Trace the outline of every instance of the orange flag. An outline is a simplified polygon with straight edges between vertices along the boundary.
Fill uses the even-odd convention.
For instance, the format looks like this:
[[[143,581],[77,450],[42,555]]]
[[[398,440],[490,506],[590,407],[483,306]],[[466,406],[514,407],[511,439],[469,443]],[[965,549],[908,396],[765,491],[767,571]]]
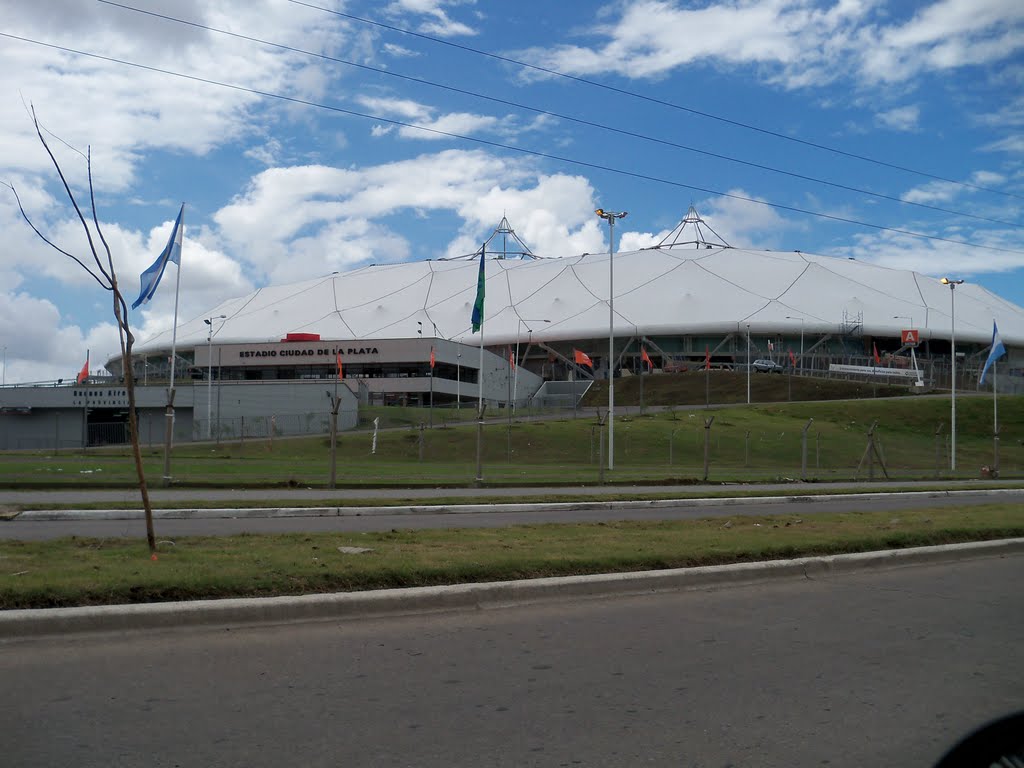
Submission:
[[[337,373],[337,378],[342,379],[343,377],[342,360],[339,352],[336,353]]]
[[[435,351],[434,346],[431,346],[430,353],[430,367],[432,370],[435,366]]]
[[[589,366],[589,367],[593,368],[593,364],[591,358],[586,353],[574,348],[574,359],[576,364]]]
[[[87,378],[89,374],[89,353],[87,350],[87,358],[76,378],[76,384],[82,384]]]
[[[795,368],[797,363],[794,353],[791,351],[793,350],[788,350],[788,353],[791,364]]]
[[[706,345],[705,358],[705,369],[706,371],[710,370],[710,354],[709,347],[710,346]]]
[[[509,363],[511,368],[515,368],[516,364],[513,350],[510,345],[509,350]]]
[[[646,350],[646,348],[642,348],[641,356],[641,360],[647,365],[649,369],[653,369],[653,363]]]
[[[873,343],[873,354],[875,365],[879,365],[881,361],[880,358],[876,343]]]

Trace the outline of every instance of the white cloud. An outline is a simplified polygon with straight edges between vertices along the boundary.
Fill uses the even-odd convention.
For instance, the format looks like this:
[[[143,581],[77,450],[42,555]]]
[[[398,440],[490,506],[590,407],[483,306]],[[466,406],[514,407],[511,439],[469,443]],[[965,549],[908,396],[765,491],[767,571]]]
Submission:
[[[854,245],[838,249],[829,255],[845,256],[891,268],[912,270],[928,275],[954,274],[964,276],[1009,272],[1024,267],[1024,254],[980,249],[974,246],[912,237],[891,232],[878,232],[854,236]],[[955,239],[961,239],[973,244],[1019,251],[1024,251],[1024,241],[1018,232],[1010,231],[939,231],[934,234]],[[914,223],[899,227],[928,234],[927,229]]]
[[[897,131],[912,131],[917,129],[920,116],[920,108],[916,105],[907,105],[909,106],[898,107],[885,111],[876,114],[876,120],[879,125]]]
[[[22,96],[35,104],[42,124],[79,150],[92,143],[97,187],[111,192],[130,187],[143,154],[155,149],[202,155],[249,132],[251,111],[272,109],[256,95],[187,81],[159,73],[80,56],[24,42],[6,40],[0,48],[0,115],[0,166],[24,173],[47,174],[50,166],[20,105]],[[266,91],[282,91],[309,98],[323,93],[326,86],[318,63],[298,54],[257,47],[245,42],[112,7],[63,1],[64,13],[54,8],[55,3],[5,5],[5,9],[17,8],[5,21],[7,33],[202,77],[213,77]],[[285,44],[308,46],[313,42],[326,47],[344,37],[344,25],[316,13],[268,0],[209,3],[176,3],[166,12],[218,27],[244,29],[253,36],[265,35]],[[71,155],[55,140],[54,148],[64,159]],[[81,186],[81,172],[71,178]]]
[[[1014,134],[1002,139],[988,144],[981,148],[985,151],[996,152],[1004,152],[1012,154],[1020,154],[1024,153],[1024,134]]]
[[[418,57],[422,55],[419,52],[391,43],[385,43],[382,47],[383,52],[395,58],[403,58]]]
[[[497,117],[476,114],[455,112],[434,116],[436,111],[433,107],[412,100],[381,97],[361,96],[357,99],[362,106],[381,117],[393,117],[397,120],[414,123],[418,127],[406,126],[398,126],[398,135],[404,139],[437,140],[448,138],[445,134],[452,134],[464,136],[495,129],[499,122]],[[391,131],[375,125],[371,133],[376,137],[384,135]],[[506,123],[513,125],[515,121],[510,120]]]
[[[467,136],[494,128],[499,123],[496,117],[466,113],[448,113],[433,120],[419,123],[417,128],[404,126],[399,129],[399,135],[405,138],[427,140],[442,140],[450,137],[450,135]]]
[[[365,108],[382,117],[393,117],[408,121],[429,120],[433,112],[433,108],[413,100],[381,97],[359,96],[356,101]]]
[[[963,188],[959,185],[951,182],[933,181],[907,191],[901,195],[901,199],[908,202],[928,204],[951,201]]]
[[[465,0],[393,0],[384,10],[392,17],[399,17],[407,15],[428,16],[427,20],[420,23],[418,27],[418,32],[442,37],[469,36],[477,34],[475,30],[467,24],[451,19],[445,8],[447,7],[467,4]]]
[[[7,366],[5,377],[7,382],[33,382],[71,379],[84,364],[87,350],[91,350],[91,368],[100,369],[108,354],[118,351],[119,345],[116,327],[113,322],[100,324],[85,330],[76,325],[67,324],[57,306],[50,301],[19,292],[0,292],[0,328],[17,328],[18,332],[4,335]]]
[[[586,178],[562,174],[536,176],[529,162],[499,158],[482,151],[449,150],[401,161],[363,168],[345,169],[317,166],[270,169],[253,178],[246,192],[214,215],[224,241],[235,253],[244,254],[248,264],[271,281],[292,281],[364,263],[379,263],[420,256],[460,255],[474,251],[505,215],[519,235],[536,254],[560,256],[600,250],[601,232],[593,223],[593,190]],[[416,253],[406,240],[394,232],[386,218],[401,212],[428,215],[450,213],[464,220],[458,234],[444,253]]]
[[[785,247],[780,239],[788,230],[805,228],[803,224],[784,218],[769,206],[732,197],[715,197],[696,205],[697,210],[703,220],[731,246],[745,248],[772,248]],[[727,194],[759,200],[764,199],[740,189],[730,189]]]
[[[969,186],[958,183],[943,181],[932,181],[909,190],[901,195],[902,200],[914,203],[932,204],[942,202],[949,202],[959,195],[971,193],[978,191]],[[972,173],[965,184],[982,187],[995,188],[1006,182],[1005,175],[985,170],[979,170]]]
[[[277,160],[280,155],[282,148],[280,141],[274,138],[269,138],[263,145],[253,146],[244,151],[244,156],[248,157],[262,164],[269,166],[276,164]]]
[[[1024,47],[1024,37],[1021,33],[1024,22],[1024,6],[1014,0],[941,0],[921,10],[904,24],[866,28],[860,36],[862,47],[861,71],[868,79],[881,82],[894,82],[907,80],[924,71],[939,71],[979,64],[988,64],[1008,58]]]
[[[574,75],[615,73],[632,78],[658,78],[684,67],[703,65],[731,68],[754,67],[759,79],[793,89],[818,86],[851,76],[863,83],[908,81],[919,73],[1008,60],[1024,47],[1024,6],[1016,0],[941,0],[905,22],[892,21],[892,11],[875,0],[841,0],[819,8],[803,0],[732,1],[685,8],[675,0],[638,0],[621,4],[621,14],[603,13],[587,33],[598,40],[594,45],[558,45],[549,49],[534,48],[519,54],[542,67]]]

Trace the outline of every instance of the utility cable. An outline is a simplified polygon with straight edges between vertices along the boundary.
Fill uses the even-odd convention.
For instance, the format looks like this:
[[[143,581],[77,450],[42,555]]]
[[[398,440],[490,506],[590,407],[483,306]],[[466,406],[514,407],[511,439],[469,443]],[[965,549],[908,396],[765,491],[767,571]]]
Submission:
[[[951,179],[914,168],[903,166],[816,142],[795,137],[747,123],[642,94],[597,81],[526,62],[399,27],[299,0],[286,0],[294,4],[320,11],[363,24],[374,26],[490,58],[509,64],[543,73],[547,75],[587,85],[681,111],[780,139],[832,153],[849,158],[967,188],[1024,200],[1023,195]]]
[[[445,84],[286,45],[135,7],[112,0],[96,0],[100,3],[206,31],[358,69],[420,85],[424,85],[530,112],[681,150],[842,190],[945,214],[1016,228],[1024,227],[1017,223],[946,208],[852,186],[718,153],[572,116]]]
[[[187,80],[332,112],[371,120],[404,128],[410,128],[438,135],[576,166],[607,172],[641,180],[751,203],[767,207],[921,239],[960,245],[989,251],[1024,255],[1024,250],[987,245],[881,225],[818,211],[814,211],[693,185],[649,175],[470,136],[455,133],[303,99],[187,74],[117,58],[88,52],[7,33],[0,32],[1,37],[77,55]]]

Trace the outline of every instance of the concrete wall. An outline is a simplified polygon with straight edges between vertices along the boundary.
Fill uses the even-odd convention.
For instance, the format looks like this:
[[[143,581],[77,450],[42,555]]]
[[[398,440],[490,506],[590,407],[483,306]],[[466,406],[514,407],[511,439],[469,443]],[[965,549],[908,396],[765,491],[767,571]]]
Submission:
[[[236,382],[185,384],[175,388],[174,442],[206,439],[208,423],[211,436],[233,439],[274,435],[319,434],[329,431],[333,385],[322,381]],[[82,386],[0,387],[0,450],[69,448],[127,442],[127,393],[123,387],[88,385]],[[166,393],[164,387],[136,387],[136,399],[140,438],[144,445],[157,446],[164,444]],[[359,416],[356,396],[342,385],[337,392],[342,401],[338,419],[339,429],[353,429]],[[211,420],[207,423],[208,403]]]

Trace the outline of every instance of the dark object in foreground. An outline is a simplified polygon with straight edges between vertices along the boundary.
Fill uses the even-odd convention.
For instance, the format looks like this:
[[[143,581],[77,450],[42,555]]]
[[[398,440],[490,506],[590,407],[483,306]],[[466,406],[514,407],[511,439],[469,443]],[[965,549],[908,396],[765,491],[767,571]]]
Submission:
[[[1024,765],[1024,710],[985,725],[965,738],[943,757],[935,768],[971,768],[1010,767]]]

